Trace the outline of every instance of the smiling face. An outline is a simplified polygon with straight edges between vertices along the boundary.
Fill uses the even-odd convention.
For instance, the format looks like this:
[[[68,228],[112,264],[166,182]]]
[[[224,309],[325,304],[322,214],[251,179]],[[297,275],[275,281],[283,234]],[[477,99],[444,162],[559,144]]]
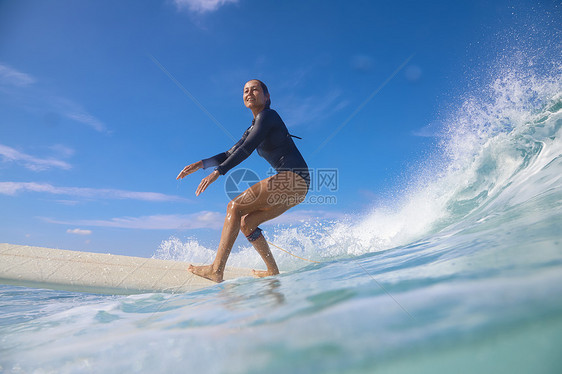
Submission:
[[[259,81],[251,80],[244,85],[243,97],[244,103],[247,108],[251,109],[254,114],[255,115],[265,108],[269,95],[265,93]]]

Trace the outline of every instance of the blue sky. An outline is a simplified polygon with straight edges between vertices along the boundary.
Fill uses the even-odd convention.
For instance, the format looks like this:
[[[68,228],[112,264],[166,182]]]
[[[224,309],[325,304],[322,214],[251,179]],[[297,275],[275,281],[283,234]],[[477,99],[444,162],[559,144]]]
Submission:
[[[175,177],[185,165],[228,149],[251,123],[251,112],[242,103],[242,85],[251,78],[261,78],[269,87],[273,106],[294,134],[304,138],[296,142],[311,168],[338,170],[338,191],[316,189],[310,196],[334,195],[337,204],[302,204],[276,222],[287,224],[361,214],[395,195],[423,159],[434,151],[442,115],[458,98],[482,65],[493,58],[494,35],[517,25],[517,17],[535,6],[532,2],[446,1],[433,2],[205,0],[150,1],[0,1],[0,242],[144,256],[149,256],[170,236],[199,238],[203,243],[217,243],[228,198],[222,177],[198,198],[193,192],[207,172],[200,171],[177,183]],[[255,153],[239,167],[249,168],[265,178],[270,166]]]

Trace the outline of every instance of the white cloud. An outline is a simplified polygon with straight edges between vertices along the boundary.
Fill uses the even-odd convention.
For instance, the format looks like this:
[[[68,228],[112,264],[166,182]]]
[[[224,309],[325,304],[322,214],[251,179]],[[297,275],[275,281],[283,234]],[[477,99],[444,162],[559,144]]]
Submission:
[[[441,134],[442,129],[436,124],[431,123],[418,129],[411,131],[412,135],[420,137],[439,137]]]
[[[99,132],[106,132],[107,130],[105,124],[93,116],[81,110],[76,111],[71,111],[64,114],[68,118],[92,127],[95,130]]]
[[[0,182],[0,194],[13,196],[20,192],[36,192],[94,199],[125,199],[158,202],[189,201],[187,199],[177,196],[169,195],[153,192],[141,192],[111,189],[102,189],[75,187],[57,187],[47,183],[25,182]]]
[[[75,228],[77,229],[67,229],[66,232],[70,234],[81,235],[91,235],[92,233],[92,231],[91,230],[87,230],[81,229]]]
[[[21,87],[30,85],[35,83],[35,79],[31,76],[27,74],[18,71],[12,68],[2,64],[0,64],[0,85],[9,85]]]
[[[62,205],[73,206],[75,206],[79,204],[81,202],[74,200],[68,200],[61,199],[57,200],[54,200],[58,203]]]
[[[154,230],[171,230],[208,228],[213,229],[221,229],[224,219],[224,213],[205,211],[190,214],[157,215],[134,217],[120,217],[107,220],[89,220],[63,221],[42,217],[39,218],[50,223],[67,225],[105,227],[131,229]]]
[[[56,224],[78,226],[121,228],[126,229],[157,230],[179,230],[202,229],[211,229],[220,230],[224,222],[225,213],[209,211],[202,211],[190,214],[185,214],[155,215],[135,217],[118,217],[105,220],[87,220],[65,221],[58,220],[46,217],[38,217],[46,222]],[[344,213],[321,210],[300,210],[298,211],[290,211],[273,220],[267,222],[266,224],[293,224],[301,222],[306,222],[324,220],[341,219],[345,217]]]
[[[280,113],[288,127],[292,127],[310,123],[312,121],[319,122],[329,117],[347,106],[348,102],[341,98],[341,93],[335,89],[326,93],[322,96],[298,97],[293,95],[279,99],[279,104],[275,106],[280,108]]]
[[[80,105],[71,100],[65,98],[59,97],[54,97],[52,100],[52,106],[59,112],[64,116],[72,120],[86,125],[90,127],[99,132],[108,132],[106,125],[101,121],[89,113]]]
[[[220,7],[226,4],[231,3],[237,3],[239,0],[173,0],[178,10],[183,10],[187,9],[190,11],[197,13],[203,13],[215,11]]]
[[[16,162],[21,164],[28,169],[35,171],[41,171],[46,170],[50,168],[59,168],[67,170],[72,168],[72,166],[66,162],[59,160],[50,158],[48,159],[43,159],[35,157],[19,151],[13,148],[0,144],[0,156],[4,162]]]
[[[53,93],[35,85],[36,79],[30,75],[18,71],[0,63],[0,91],[6,94],[6,98],[13,101],[16,105],[32,111],[44,111],[52,113],[58,116],[64,117],[88,126],[99,132],[109,132],[105,124],[100,120],[88,112],[80,105],[73,101]]]
[[[57,144],[50,147],[48,148],[62,157],[70,157],[74,155],[75,151],[74,149],[68,147],[61,144]]]

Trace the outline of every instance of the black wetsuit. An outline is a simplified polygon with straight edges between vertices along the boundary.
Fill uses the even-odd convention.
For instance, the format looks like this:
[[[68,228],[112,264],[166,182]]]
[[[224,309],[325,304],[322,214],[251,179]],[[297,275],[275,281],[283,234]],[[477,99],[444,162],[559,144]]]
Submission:
[[[276,111],[266,108],[258,114],[252,122],[252,124],[244,133],[242,137],[232,148],[225,152],[216,155],[210,158],[202,160],[204,169],[215,166],[221,176],[223,175],[246,159],[256,148],[259,155],[268,161],[277,172],[289,170],[301,176],[306,182],[308,188],[310,185],[310,175],[308,167],[304,159],[296,146],[283,121]]]

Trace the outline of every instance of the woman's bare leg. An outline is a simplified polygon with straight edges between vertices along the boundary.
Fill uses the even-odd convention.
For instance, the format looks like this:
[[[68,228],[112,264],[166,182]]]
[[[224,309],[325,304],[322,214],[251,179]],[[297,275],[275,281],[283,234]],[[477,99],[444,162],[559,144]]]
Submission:
[[[295,199],[291,201],[272,204],[269,197],[279,191],[271,188],[271,182],[280,174],[276,174],[257,183],[249,188],[229,203],[216,258],[211,265],[196,266],[191,265],[187,268],[192,273],[217,282],[222,282],[227,261],[233,245],[241,228],[242,217],[244,217],[244,226],[242,230],[245,235],[249,235],[260,224],[278,216],[293,206],[298,204],[301,200]],[[267,242],[262,235],[252,243],[266,264],[268,271],[254,271],[255,276],[266,276],[280,274]],[[301,190],[301,194],[303,199],[306,192]],[[303,179],[298,175],[296,179]],[[286,190],[281,193],[288,193]]]
[[[188,270],[193,273],[216,282],[222,282],[227,260],[231,251],[233,245],[238,235],[240,228],[241,217],[233,202],[231,201],[228,206],[220,241],[216,256],[213,264],[208,265],[199,266],[189,265]]]
[[[251,243],[254,247],[266,264],[268,270],[253,270],[253,274],[258,277],[263,277],[275,275],[279,274],[279,270],[275,260],[268,244],[266,240],[262,234],[261,236]]]
[[[300,176],[296,176],[297,180],[289,186],[294,188],[294,184],[299,183],[297,191],[290,191],[291,198],[281,201],[277,200],[278,204],[272,205],[269,209],[265,209],[252,212],[242,217],[241,224],[241,230],[244,235],[248,236],[261,224],[279,216],[292,207],[297,205],[304,200],[306,193],[306,189],[301,185],[306,183]],[[258,277],[263,277],[280,274],[276,263],[269,246],[263,235],[260,235],[257,239],[251,242],[266,264],[267,271],[257,270],[253,270],[253,274]],[[274,193],[279,193],[279,191],[274,191]]]
[[[266,184],[269,177],[252,186],[231,201],[229,202],[219,245],[215,259],[213,264],[199,266],[189,265],[188,271],[200,276],[216,282],[222,282],[227,261],[233,245],[237,237],[240,230],[241,220],[242,216],[253,210],[258,210],[262,207],[267,207],[267,196],[263,196],[259,191],[266,191]]]
[[[280,215],[290,207],[280,206],[276,206],[267,210],[258,211],[250,213],[242,218],[241,230],[243,234],[247,236],[254,232],[260,224],[276,217]],[[269,246],[264,236],[262,234],[256,239],[250,242],[266,264],[268,270],[264,271],[253,270],[254,275],[260,277],[270,276],[279,274],[279,270]]]

